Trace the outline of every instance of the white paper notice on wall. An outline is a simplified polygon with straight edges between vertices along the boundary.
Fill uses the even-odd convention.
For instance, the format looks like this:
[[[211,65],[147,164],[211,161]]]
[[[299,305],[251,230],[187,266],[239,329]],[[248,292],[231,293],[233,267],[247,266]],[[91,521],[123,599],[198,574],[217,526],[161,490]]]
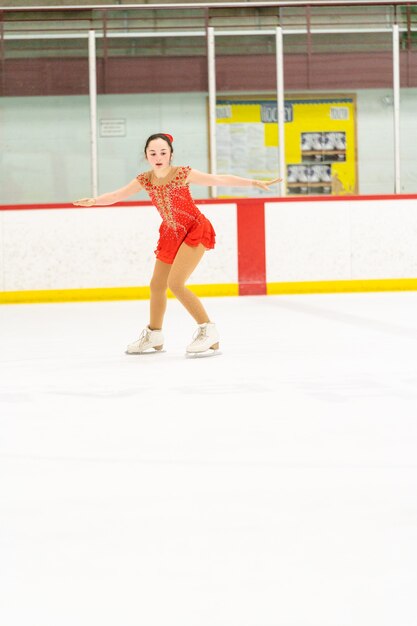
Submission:
[[[334,106],[330,108],[330,118],[333,120],[349,120],[349,111],[348,107],[344,107],[340,106],[334,107]]]
[[[105,118],[99,120],[100,128],[100,137],[126,137],[126,119],[121,118],[115,119],[109,119]]]

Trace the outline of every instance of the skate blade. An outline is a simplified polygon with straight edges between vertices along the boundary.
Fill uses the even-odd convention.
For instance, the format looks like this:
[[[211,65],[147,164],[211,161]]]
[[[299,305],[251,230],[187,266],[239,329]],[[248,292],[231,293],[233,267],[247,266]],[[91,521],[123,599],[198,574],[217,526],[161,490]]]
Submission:
[[[223,353],[218,349],[209,349],[208,351],[202,352],[198,352],[194,353],[190,352],[186,352],[185,356],[186,356],[187,359],[196,359],[207,358],[211,358],[215,356],[219,356]]]
[[[152,355],[165,353],[167,351],[163,349],[162,350],[158,350],[150,349],[150,350],[143,352],[131,352],[125,351],[125,354],[129,356],[147,356]]]

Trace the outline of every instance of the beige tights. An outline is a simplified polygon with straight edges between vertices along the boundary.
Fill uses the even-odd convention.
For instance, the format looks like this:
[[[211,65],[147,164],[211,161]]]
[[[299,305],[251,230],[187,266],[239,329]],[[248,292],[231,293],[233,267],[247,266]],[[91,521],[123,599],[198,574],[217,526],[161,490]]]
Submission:
[[[167,304],[167,289],[168,287],[199,325],[209,321],[208,315],[198,297],[185,286],[185,283],[188,279],[201,260],[206,249],[202,244],[193,247],[183,243],[180,247],[173,263],[168,264],[156,259],[154,271],[150,285],[150,323],[149,325],[151,329],[161,329],[162,327]]]

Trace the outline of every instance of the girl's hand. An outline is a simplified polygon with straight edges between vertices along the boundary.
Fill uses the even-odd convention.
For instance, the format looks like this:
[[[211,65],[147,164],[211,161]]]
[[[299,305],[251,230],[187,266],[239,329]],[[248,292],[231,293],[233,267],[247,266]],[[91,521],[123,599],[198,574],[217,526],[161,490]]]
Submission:
[[[282,181],[283,179],[281,178],[277,178],[272,180],[268,181],[253,180],[253,186],[264,190],[268,191],[270,186],[277,183]]]
[[[96,202],[95,198],[84,198],[73,203],[74,206],[89,207],[95,206]]]

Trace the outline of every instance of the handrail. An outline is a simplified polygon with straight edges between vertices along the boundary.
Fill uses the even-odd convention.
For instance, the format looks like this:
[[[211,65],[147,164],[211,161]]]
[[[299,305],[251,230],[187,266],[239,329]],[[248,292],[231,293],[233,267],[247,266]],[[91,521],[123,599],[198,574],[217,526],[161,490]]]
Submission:
[[[298,8],[318,6],[376,6],[381,5],[396,6],[417,5],[417,0],[306,0],[304,3],[299,0],[278,0],[276,1],[262,2],[258,1],[246,2],[223,2],[219,3],[209,2],[203,2],[159,4],[140,4],[78,5],[40,6],[13,7],[11,6],[0,7],[0,12],[25,12],[48,11],[78,11],[78,12],[95,10],[104,11],[149,10],[201,9],[247,8],[271,8],[298,7]]]
[[[175,31],[169,32],[142,31],[120,32],[107,31],[105,35],[97,30],[96,35],[96,39],[102,39],[106,37],[109,39],[149,39],[165,37],[166,38],[176,38],[180,37],[189,38],[197,38],[206,36],[205,30],[196,30],[194,31]],[[58,33],[48,32],[42,33],[12,34],[8,33],[2,36],[5,41],[55,40],[79,40],[88,39],[88,29],[83,32],[71,33]],[[345,34],[388,34],[392,33],[392,26],[388,26],[384,28],[367,28],[355,29],[339,28],[317,29],[311,28],[309,32],[314,35]],[[216,30],[216,37],[228,37],[258,35],[261,36],[271,36],[275,35],[276,30],[269,28],[254,30]],[[287,29],[283,28],[284,35],[305,35],[308,29]],[[399,33],[417,32],[417,26],[408,28],[405,26],[399,28]]]

